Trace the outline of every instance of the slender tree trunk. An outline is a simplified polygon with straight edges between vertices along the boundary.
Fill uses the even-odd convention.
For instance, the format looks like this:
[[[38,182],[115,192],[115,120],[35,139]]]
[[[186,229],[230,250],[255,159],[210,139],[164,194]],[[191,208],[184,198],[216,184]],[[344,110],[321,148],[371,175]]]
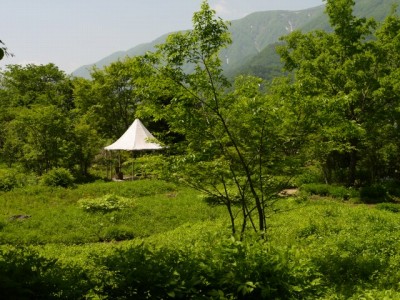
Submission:
[[[226,205],[229,215],[231,223],[232,233],[234,236],[236,233],[236,229],[235,220],[232,210],[232,208],[230,200],[227,200]]]
[[[348,184],[349,186],[353,186],[355,185],[356,177],[357,156],[357,150],[353,149],[350,153],[349,171],[348,180]]]

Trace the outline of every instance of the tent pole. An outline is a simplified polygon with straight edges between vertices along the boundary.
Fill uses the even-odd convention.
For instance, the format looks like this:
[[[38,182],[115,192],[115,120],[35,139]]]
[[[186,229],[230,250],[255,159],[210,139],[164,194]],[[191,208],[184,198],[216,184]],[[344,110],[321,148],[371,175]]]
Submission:
[[[108,179],[108,163],[107,152],[108,152],[106,149],[105,154],[105,159],[106,173],[106,177],[104,178]]]
[[[122,174],[121,163],[121,151],[118,151],[119,157],[118,155],[119,163],[119,173],[121,173],[116,176],[118,176],[118,180],[119,179],[123,179],[123,175],[122,178],[120,178],[120,174]]]
[[[108,162],[108,166],[110,169],[110,180],[112,180],[112,153],[110,150],[110,158]]]

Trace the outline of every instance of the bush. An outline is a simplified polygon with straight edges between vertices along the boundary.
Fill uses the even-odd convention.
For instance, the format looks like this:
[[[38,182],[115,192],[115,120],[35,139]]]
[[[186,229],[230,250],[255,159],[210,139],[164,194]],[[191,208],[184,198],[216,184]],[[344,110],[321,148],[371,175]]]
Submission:
[[[124,208],[133,207],[135,203],[130,199],[119,196],[112,194],[108,194],[102,197],[91,199],[82,199],[78,201],[81,208],[88,212],[100,212],[105,213],[113,211],[120,210]]]
[[[376,206],[377,209],[384,210],[396,213],[400,212],[400,206],[399,204],[391,203],[378,203]]]
[[[113,299],[168,299],[172,298],[183,299],[286,299],[315,298],[321,290],[320,274],[307,258],[295,249],[275,249],[264,243],[253,242],[249,243],[237,241],[233,239],[223,238],[211,246],[207,244],[189,245],[183,249],[170,249],[142,244],[118,251],[107,257],[99,257],[96,265],[106,266],[105,274],[113,274],[112,282],[107,277],[105,282],[100,285],[104,287],[103,295]]]
[[[15,173],[9,173],[7,174],[1,174],[0,181],[0,191],[6,191],[6,192],[11,190],[17,186],[17,180],[15,176]]]
[[[44,174],[41,178],[41,184],[46,186],[61,187],[67,188],[68,187],[72,187],[74,184],[74,178],[70,171],[64,168],[55,168]]]
[[[165,163],[165,158],[163,155],[149,154],[147,155],[143,155],[139,157],[130,159],[126,161],[123,165],[125,172],[127,175],[132,173],[132,163],[134,168],[134,175],[144,177],[162,177],[165,167],[166,161]]]
[[[360,190],[360,196],[362,201],[368,203],[376,203],[383,202],[388,199],[388,195],[387,190],[384,185],[378,184],[374,184],[370,186],[362,187]]]
[[[7,249],[0,249],[0,294],[9,299],[82,299],[82,295],[89,294],[93,284],[88,280],[88,273],[77,265],[65,266],[58,263],[57,259],[51,258],[45,258],[33,249],[24,247],[18,248],[11,247]]]
[[[7,224],[5,223],[7,222],[3,222],[5,221],[0,220],[0,231],[4,229],[2,228],[5,228]]]
[[[358,192],[356,190],[343,187],[344,186],[337,186],[325,184],[317,184],[314,183],[310,184],[305,184],[301,186],[301,190],[306,192],[312,195],[327,196],[347,200],[351,198],[356,197],[358,196]]]
[[[41,275],[50,267],[51,261],[41,258],[38,254],[27,249],[12,249],[14,250],[0,252],[0,291],[2,295],[12,295],[14,299],[28,299],[33,296],[40,298],[49,295],[50,289],[49,283],[47,283]]]
[[[119,226],[114,226],[106,228],[101,235],[101,240],[104,241],[118,241],[129,240],[134,238],[134,234],[133,230],[129,227],[128,226],[118,225]]]
[[[36,179],[33,175],[24,173],[21,173],[14,169],[1,169],[0,172],[0,191],[8,192],[16,188],[22,187],[26,186],[30,184],[36,184]]]
[[[323,174],[321,173],[321,169],[315,166],[309,166],[303,170],[301,174],[296,177],[294,181],[296,186],[300,186],[304,184],[309,184],[319,182],[323,182]]]

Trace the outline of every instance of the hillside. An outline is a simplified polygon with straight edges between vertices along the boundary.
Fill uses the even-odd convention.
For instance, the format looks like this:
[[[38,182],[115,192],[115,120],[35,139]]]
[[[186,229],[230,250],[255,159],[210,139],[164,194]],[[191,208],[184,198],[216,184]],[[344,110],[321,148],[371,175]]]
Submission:
[[[269,80],[278,75],[281,74],[281,65],[279,56],[275,50],[276,43],[272,43],[265,47],[262,51],[247,59],[243,60],[242,64],[233,69],[226,69],[228,77],[234,77],[239,74],[245,74],[257,76]],[[355,15],[368,18],[372,17],[381,22],[391,11],[394,4],[400,5],[400,0],[357,0],[355,7]],[[328,19],[324,13],[319,14],[315,14],[309,21],[309,22],[297,27],[305,32],[317,29],[330,30]]]
[[[249,58],[259,53],[268,45],[277,41],[279,37],[295,29],[301,28],[316,18],[323,14],[323,6],[319,6],[314,8],[298,11],[269,11],[253,13],[241,19],[232,21],[230,28],[233,41],[232,45],[221,54],[224,62],[224,69],[228,71],[236,69],[244,59]],[[141,55],[148,51],[154,50],[155,45],[163,43],[168,35],[166,34],[149,43],[142,44],[125,51],[118,51],[91,65],[86,65],[79,68],[73,72],[74,76],[89,78],[89,70],[95,66],[101,68],[119,59],[129,56]]]
[[[128,56],[132,57],[133,56],[143,55],[148,51],[154,50],[155,45],[163,43],[167,37],[170,33],[164,35],[149,43],[141,44],[130,49],[126,51],[119,51],[112,54],[104,58],[93,64],[85,65],[80,67],[71,74],[78,77],[90,78],[90,70],[94,67],[101,68],[119,59],[122,59]]]
[[[279,58],[273,49],[280,37],[298,29],[305,31],[320,29],[328,30],[330,28],[327,17],[324,13],[324,5],[312,8],[296,11],[271,11],[257,12],[240,19],[231,22],[230,30],[233,42],[229,47],[220,54],[223,61],[223,67],[226,73],[230,77],[240,73],[252,74],[268,79],[276,75],[280,65]],[[141,55],[148,51],[154,50],[154,46],[164,42],[169,33],[158,38],[151,42],[136,46],[126,51],[119,51],[112,54],[91,65],[82,66],[72,73],[75,76],[89,78],[90,74],[89,70],[95,66],[101,68],[119,59],[123,59],[127,56],[132,56]],[[355,7],[355,14],[359,16],[368,17],[373,17],[378,20],[383,20],[390,12],[394,4],[400,5],[400,0],[357,0]]]

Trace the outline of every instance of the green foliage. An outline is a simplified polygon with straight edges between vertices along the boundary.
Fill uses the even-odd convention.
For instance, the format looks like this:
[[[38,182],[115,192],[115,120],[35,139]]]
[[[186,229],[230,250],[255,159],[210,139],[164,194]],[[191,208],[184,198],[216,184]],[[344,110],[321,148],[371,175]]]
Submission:
[[[293,298],[299,295],[314,295],[320,284],[318,279],[319,275],[309,262],[304,260],[299,264],[295,264],[290,261],[300,262],[294,249],[273,249],[262,243],[254,243],[250,244],[222,238],[214,244],[212,250],[208,247],[208,243],[189,246],[178,250],[174,249],[149,247],[145,244],[134,246],[99,260],[96,264],[105,265],[108,271],[115,276],[112,286],[105,284],[105,293],[114,298],[127,298],[134,297],[138,299],[143,299],[149,296],[155,299],[174,298],[189,298],[194,296],[211,299],[270,299],[280,297]],[[305,268],[310,268],[307,274],[299,273]]]
[[[286,212],[272,215],[269,220],[268,241],[260,241],[259,236],[249,234],[244,242],[230,238],[224,211],[217,206],[210,208],[199,199],[199,194],[180,187],[152,180],[139,180],[132,182],[93,183],[73,189],[48,189],[42,186],[3,193],[0,199],[5,217],[18,213],[12,207],[26,206],[25,213],[33,216],[27,220],[2,221],[3,226],[0,232],[0,279],[4,280],[0,286],[19,295],[35,291],[35,286],[41,287],[41,298],[56,296],[75,299],[104,297],[146,299],[201,297],[205,299],[333,299],[355,299],[364,295],[398,295],[396,288],[400,278],[399,233],[400,219],[398,215],[384,209],[375,209],[362,205],[353,206],[343,202],[313,199],[299,202],[293,197],[279,200],[275,207]],[[126,208],[102,214],[88,214],[76,206],[77,200],[84,198],[98,198],[110,191],[121,197],[135,197],[135,209]],[[35,247],[16,249],[8,244],[45,244]]]
[[[300,186],[304,184],[317,183],[323,182],[323,175],[320,168],[316,166],[309,166],[307,167],[302,169],[299,175],[296,176],[294,180],[295,185],[299,187]]]
[[[107,228],[101,233],[100,238],[101,241],[119,241],[130,240],[134,238],[135,238],[135,230],[134,230],[128,226],[120,225],[115,225],[117,226],[112,226]]]
[[[382,203],[373,208],[320,197],[308,201],[306,193],[348,200],[359,196],[367,203],[397,199],[400,194],[397,182],[400,120],[398,100],[400,95],[399,16],[393,13],[381,24],[353,16],[353,0],[329,1],[326,8],[334,32],[315,31],[305,34],[297,31],[286,37],[280,51],[287,70],[293,72],[294,78],[278,79],[268,86],[259,78],[239,76],[232,87],[223,74],[220,50],[230,43],[227,24],[217,18],[206,1],[194,16],[194,31],[171,35],[155,54],[112,64],[103,70],[93,70],[93,82],[79,79],[71,81],[54,66],[11,66],[1,75],[0,106],[0,148],[2,162],[10,166],[19,164],[40,174],[49,170],[42,178],[43,185],[14,189],[24,185],[17,172],[0,173],[0,293],[18,298],[115,299],[167,299],[171,298],[250,299],[322,299],[399,298],[400,264],[400,219],[396,203]],[[129,125],[139,105],[143,114],[159,125],[162,136],[177,142],[165,150],[171,156],[144,156],[133,161],[140,172],[166,176],[192,186],[208,196],[207,200],[226,206],[207,205],[195,190],[157,180],[140,180],[129,182],[97,182],[70,189],[58,189],[53,186],[72,186],[71,169],[86,174],[102,142],[99,136],[110,138],[117,136]],[[276,193],[295,179],[305,193],[300,197],[277,198]],[[315,182],[345,182],[365,186],[359,191]],[[235,238],[231,238],[227,229],[229,221]],[[245,228],[253,228],[256,233],[245,233]],[[228,210],[229,220],[222,210]]]
[[[107,194],[102,197],[91,199],[90,198],[86,199],[79,199],[78,203],[82,209],[88,212],[100,212],[105,213],[113,211],[119,210],[130,207],[134,207],[134,202],[130,199],[118,196],[114,194]]]
[[[0,174],[0,191],[9,191],[18,186],[18,184],[17,175],[15,171],[7,172],[9,171],[4,172],[2,169],[2,171]]]
[[[90,290],[93,286],[88,279],[89,272],[76,264],[68,265],[59,264],[57,258],[46,258],[33,249],[28,247],[9,247],[6,249],[0,249],[0,292],[8,297],[15,299],[53,299],[57,298],[74,299],[82,299],[82,295],[89,294]]]
[[[9,66],[0,76],[2,88],[0,95],[0,105],[1,109],[0,118],[0,147],[1,161],[7,163],[9,167],[16,163],[21,164],[29,171],[33,171],[40,175],[52,168],[61,166],[70,169],[77,169],[81,174],[86,175],[91,164],[100,147],[102,141],[94,128],[89,126],[87,118],[76,106],[76,101],[73,96],[72,81],[65,74],[52,64],[38,66],[34,65],[20,66]]]
[[[156,94],[143,103],[147,108],[146,113],[156,120],[165,120],[170,130],[184,137],[178,145],[174,145],[174,156],[169,159],[170,178],[195,188],[216,199],[222,200],[226,207],[231,220],[233,233],[251,228],[264,234],[266,230],[266,218],[271,201],[289,180],[300,160],[298,155],[301,145],[297,130],[297,122],[290,117],[295,114],[290,105],[281,98],[264,94],[264,83],[261,79],[249,76],[239,76],[232,87],[222,71],[220,56],[220,51],[232,43],[228,31],[228,24],[217,18],[205,0],[202,5],[201,10],[193,15],[193,30],[183,33],[171,34],[165,44],[159,45],[156,53],[146,55],[143,60],[155,68],[151,92]],[[231,209],[233,204],[238,202],[242,205],[236,207],[242,210],[238,215]],[[276,180],[279,176],[285,179],[280,182]],[[245,216],[241,220],[236,215]],[[187,70],[188,64],[192,68]]]
[[[25,187],[31,185],[37,185],[37,175],[30,173],[14,168],[0,168],[0,191],[6,192],[12,190],[16,188],[20,188]]]
[[[399,264],[397,253],[400,245],[398,241],[397,228],[400,220],[395,214],[385,211],[372,209],[363,205],[354,206],[330,201],[314,200],[306,205],[302,203],[303,208],[298,207],[291,212],[283,214],[274,218],[273,231],[270,235],[273,243],[293,245],[293,241],[297,239],[296,246],[307,252],[306,256],[310,258],[322,275],[324,285],[328,288],[323,299],[350,299],[354,294],[354,300],[367,289],[386,290],[394,287],[387,281],[397,280],[398,276],[397,272],[393,273],[393,269]],[[294,224],[283,229],[288,222]]]
[[[64,168],[54,168],[47,172],[46,174],[42,175],[40,181],[42,185],[54,187],[62,187],[66,188],[74,186],[74,178],[70,171]]]
[[[311,183],[307,184],[305,184],[301,186],[301,190],[306,192],[312,195],[327,196],[328,196],[345,200],[350,200],[348,199],[356,197],[358,196],[358,192],[356,189],[343,187],[344,186],[337,186],[325,184]]]
[[[68,138],[68,123],[71,121],[66,118],[64,113],[55,106],[50,105],[46,106],[36,106],[32,108],[19,109],[19,113],[11,123],[12,128],[16,132],[21,150],[21,158],[19,159],[27,170],[32,170],[40,174],[52,168],[65,163],[65,158],[70,156],[68,147],[69,143]]]
[[[0,40],[0,60],[1,60],[6,56],[14,56],[14,54],[10,53],[4,43]]]
[[[379,203],[375,206],[377,209],[389,211],[395,213],[396,213],[400,212],[400,206],[399,204],[391,203]]]
[[[2,84],[4,88],[4,94],[1,96],[7,98],[0,102],[8,106],[15,107],[23,107],[28,108],[34,105],[53,105],[65,111],[72,109],[72,95],[69,84],[69,80],[64,72],[60,70],[54,64],[40,65],[29,64],[25,66],[17,65],[8,65],[6,70],[2,73]]]
[[[374,203],[383,202],[388,199],[388,194],[387,190],[384,185],[380,184],[374,184],[370,186],[362,187],[360,190],[360,196],[362,200],[363,201],[367,203]]]
[[[284,296],[286,299],[316,295],[320,285],[319,274],[307,260],[299,260],[297,251],[290,249],[275,249],[259,243],[251,244],[242,243],[222,237],[215,245],[215,251],[211,250],[208,243],[178,249],[160,248],[145,244],[137,244],[100,254],[100,249],[87,249],[95,255],[88,255],[86,265],[76,260],[66,259],[60,260],[44,257],[34,250],[27,248],[12,248],[0,251],[0,290],[21,298],[33,295],[43,298],[57,297],[78,299],[91,298],[112,298],[159,299],[200,297],[207,299],[270,299]],[[309,268],[307,274],[302,274],[298,271]],[[80,258],[83,254],[75,253]]]
[[[3,295],[12,295],[17,299],[28,299],[32,297],[45,298],[52,294],[51,283],[46,281],[46,278],[41,274],[48,272],[54,265],[55,260],[49,260],[41,257],[36,252],[29,249],[17,248],[16,249],[4,250],[0,250],[0,290]]]
[[[129,159],[123,163],[123,169],[125,174],[129,174],[133,171],[135,175],[139,175],[143,177],[143,178],[147,177],[151,177],[162,178],[168,179],[168,175],[166,175],[167,171],[164,169],[168,166],[164,155],[146,154],[139,157],[136,157]]]
[[[374,19],[368,19],[354,15],[354,1],[327,1],[326,9],[333,32],[318,30],[306,33],[295,31],[281,39],[286,43],[278,49],[286,69],[294,74],[294,81],[283,92],[297,102],[297,107],[312,112],[313,118],[308,120],[309,124],[308,148],[312,158],[320,162],[326,182],[335,182],[349,185],[364,184],[369,185],[385,177],[396,178],[397,161],[392,154],[399,149],[396,137],[397,105],[391,101],[398,96],[398,89],[392,90],[393,84],[388,83],[396,76],[400,61],[395,49],[399,43],[395,37],[398,30],[399,16],[394,12],[379,25]]]
[[[179,188],[172,184],[157,180],[137,180],[122,182],[97,182],[78,186],[73,189],[56,188],[38,185],[1,193],[0,204],[2,208],[0,212],[0,221],[4,220],[5,227],[0,232],[0,244],[41,244],[52,243],[75,244],[92,243],[102,241],[116,240],[146,237],[170,231],[188,222],[195,223],[224,218],[224,209],[220,207],[210,207],[199,199],[198,193],[190,189]],[[113,195],[118,199],[125,199],[130,202],[123,209],[96,213],[88,213],[77,204],[82,199],[94,200],[107,198],[104,195]],[[30,215],[29,219],[11,219],[18,215]],[[97,203],[91,203],[93,209],[98,209]]]
[[[134,121],[137,107],[142,99],[142,85],[146,86],[147,69],[141,64],[139,59],[133,57],[114,62],[102,69],[98,69],[94,68],[91,73],[92,79],[91,81],[79,78],[73,82],[76,105],[88,124],[98,132],[102,136],[112,139],[119,138]]]

